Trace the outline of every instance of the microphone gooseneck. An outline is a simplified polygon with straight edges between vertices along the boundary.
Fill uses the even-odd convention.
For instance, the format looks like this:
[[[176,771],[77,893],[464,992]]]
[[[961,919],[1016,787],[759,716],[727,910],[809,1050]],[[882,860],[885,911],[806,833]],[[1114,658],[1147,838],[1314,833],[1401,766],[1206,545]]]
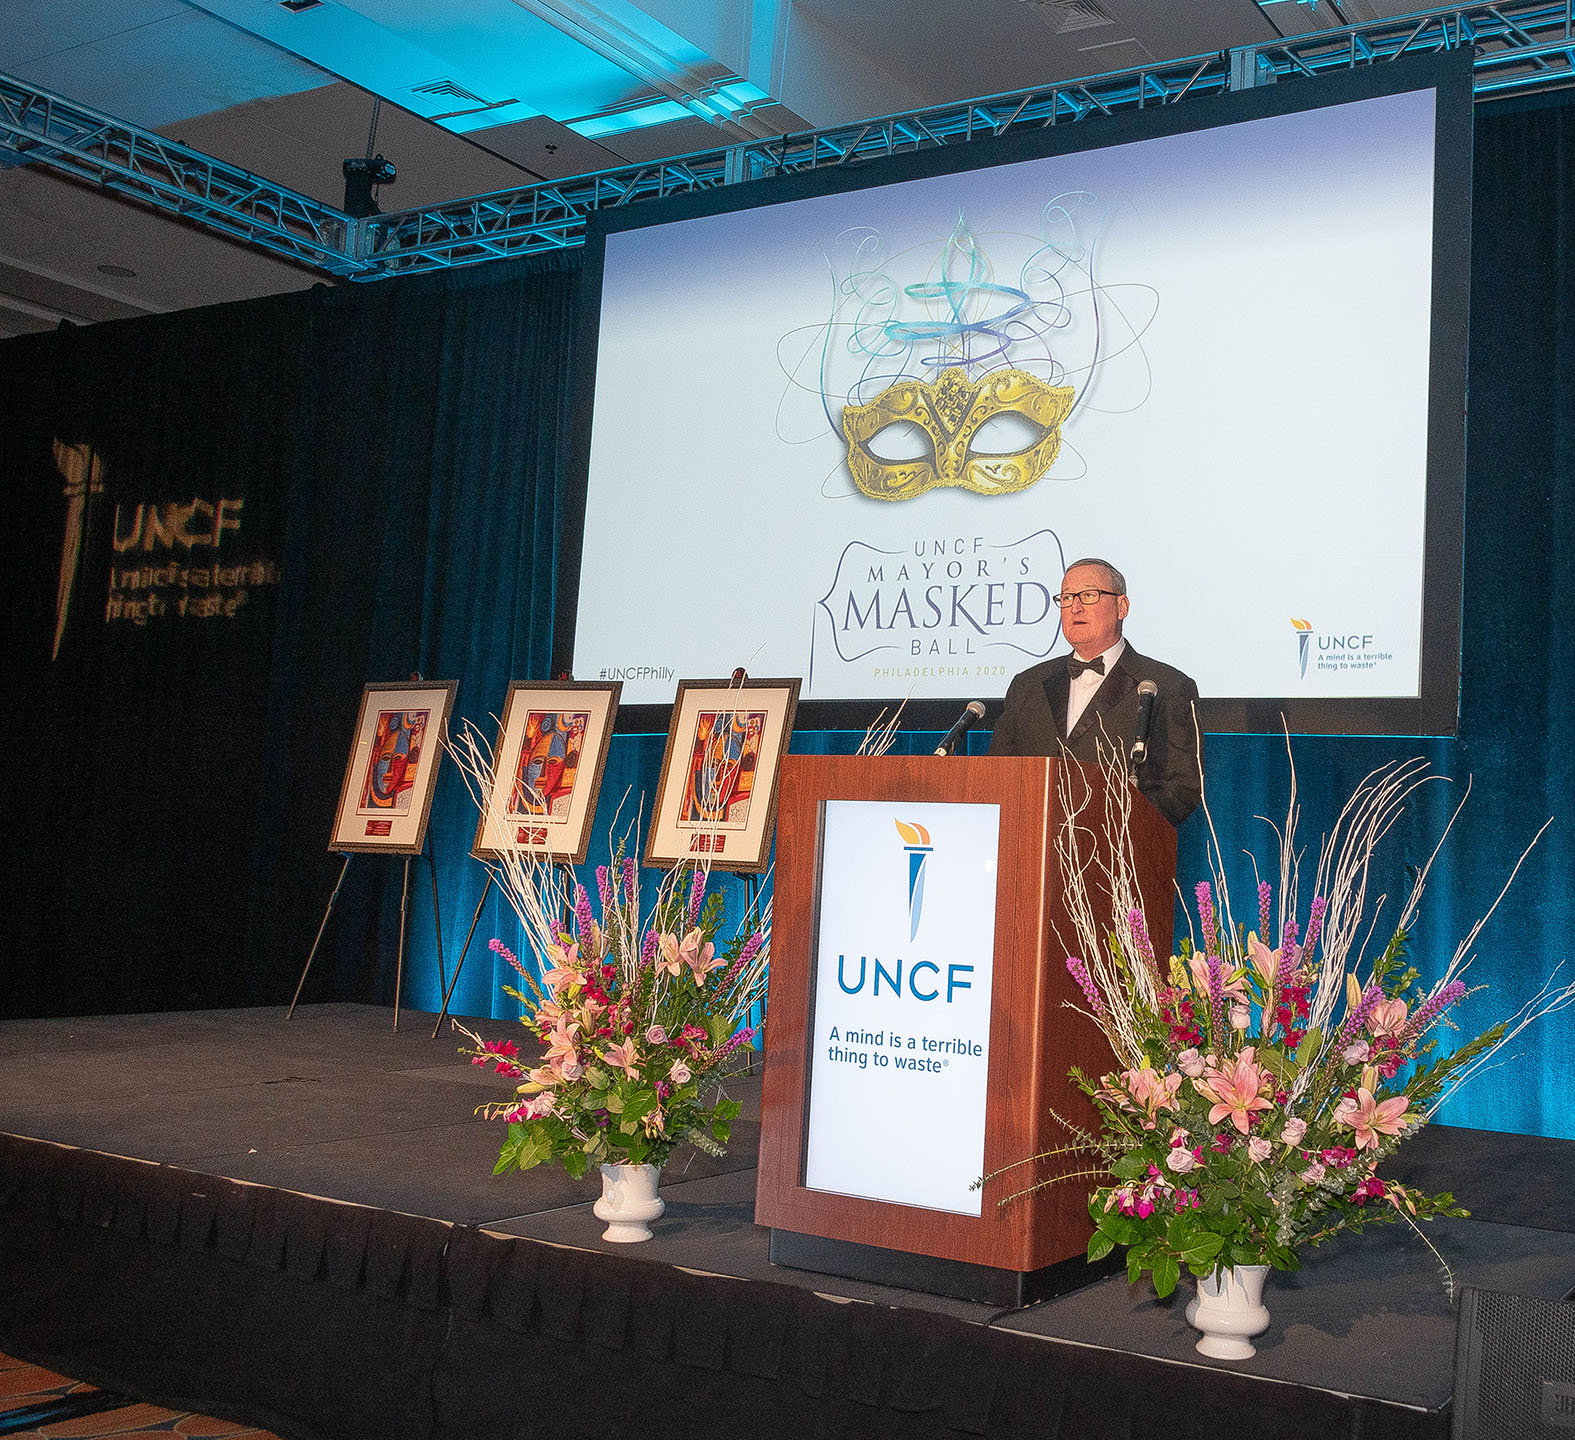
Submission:
[[[982,702],[973,699],[967,706],[933,753],[937,756],[945,756],[950,754],[955,743],[971,729],[973,725],[985,715],[985,708]]]

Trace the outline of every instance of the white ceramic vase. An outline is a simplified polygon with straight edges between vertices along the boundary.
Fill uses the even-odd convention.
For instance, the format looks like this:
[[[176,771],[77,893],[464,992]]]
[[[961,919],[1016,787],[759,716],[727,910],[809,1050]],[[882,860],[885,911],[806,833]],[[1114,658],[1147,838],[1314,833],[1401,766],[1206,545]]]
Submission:
[[[595,1215],[609,1223],[601,1238],[612,1243],[636,1243],[653,1238],[649,1223],[659,1218],[665,1211],[665,1203],[656,1192],[661,1167],[648,1164],[617,1163],[600,1165],[603,1193],[593,1207]]]
[[[1262,1290],[1269,1267],[1262,1264],[1239,1266],[1219,1270],[1197,1280],[1197,1296],[1186,1306],[1186,1319],[1203,1334],[1195,1348],[1204,1355],[1221,1360],[1248,1360],[1257,1352],[1250,1338],[1263,1332],[1269,1325],[1269,1312],[1262,1302]]]

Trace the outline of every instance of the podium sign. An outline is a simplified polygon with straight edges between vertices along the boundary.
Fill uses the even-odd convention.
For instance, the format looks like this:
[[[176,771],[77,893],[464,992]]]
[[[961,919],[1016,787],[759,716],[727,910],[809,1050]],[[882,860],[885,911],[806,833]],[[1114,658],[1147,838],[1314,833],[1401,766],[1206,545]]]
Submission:
[[[1093,1109],[1067,1078],[1069,1066],[1097,1075],[1112,1064],[1108,1041],[1076,1007],[1084,1002],[1064,964],[1071,937],[1056,849],[1062,765],[1048,758],[788,756],[782,772],[756,1223],[772,1227],[772,1259],[808,1268],[1013,1303],[1061,1273],[1082,1277],[1089,1226],[1086,1184],[1050,1185],[1008,1205],[999,1203],[1044,1175],[1035,1166],[1009,1170],[974,1192],[977,1178],[1066,1142],[1064,1124],[1092,1126]],[[1141,796],[1129,796],[1138,888],[1147,901],[1157,947],[1169,946],[1169,901],[1175,874],[1175,832]],[[1100,775],[1073,765],[1064,776],[1087,807],[1077,822],[1095,836],[1104,833],[1106,799]]]
[[[819,883],[820,907],[814,982],[805,1186],[816,1190],[978,1216],[983,1197],[971,1184],[983,1173],[1000,817],[999,805],[831,800],[824,807]]]

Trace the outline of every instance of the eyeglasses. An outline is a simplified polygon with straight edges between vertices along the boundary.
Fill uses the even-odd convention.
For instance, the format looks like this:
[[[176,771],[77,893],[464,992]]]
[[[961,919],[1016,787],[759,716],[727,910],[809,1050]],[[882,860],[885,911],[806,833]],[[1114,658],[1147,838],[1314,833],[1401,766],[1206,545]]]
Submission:
[[[1056,605],[1062,609],[1069,608],[1075,601],[1087,609],[1099,603],[1102,596],[1116,596],[1119,592],[1091,588],[1073,592],[1065,592],[1052,597]]]

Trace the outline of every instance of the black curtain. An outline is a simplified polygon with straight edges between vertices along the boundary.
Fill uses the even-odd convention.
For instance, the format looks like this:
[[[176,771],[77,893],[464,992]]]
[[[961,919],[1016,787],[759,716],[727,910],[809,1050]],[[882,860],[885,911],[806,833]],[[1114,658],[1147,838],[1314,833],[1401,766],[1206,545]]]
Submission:
[[[339,867],[325,848],[361,684],[415,673],[459,681],[458,712],[482,723],[510,680],[547,674],[568,430],[566,403],[577,260],[570,255],[60,332],[0,345],[0,463],[10,477],[8,652],[13,679],[0,830],[6,1013],[36,1015],[287,1001]],[[1379,762],[1424,753],[1451,782],[1430,787],[1389,841],[1376,883],[1399,897],[1407,866],[1424,862],[1469,775],[1474,796],[1436,867],[1414,955],[1434,972],[1494,897],[1525,840],[1575,796],[1575,724],[1570,718],[1575,409],[1574,105],[1560,94],[1478,108],[1474,181],[1471,383],[1460,735],[1450,742],[1329,736],[1293,742],[1309,859],[1351,787]],[[220,537],[236,557],[277,562],[279,582],[254,584],[234,617],[157,624],[105,619],[116,510],[147,501],[245,499],[240,530]],[[1467,1024],[1511,1012],[1567,952],[1575,926],[1573,817],[1561,814],[1481,940]],[[307,997],[388,1001],[392,994],[401,862],[357,858]],[[1565,1015],[1522,1037],[1514,1064],[1449,1107],[1454,1123],[1575,1136],[1567,1095],[1575,1018]],[[1282,817],[1290,765],[1280,736],[1211,736],[1207,742],[1208,796],[1220,849],[1251,886],[1244,849],[1267,857],[1273,837],[1259,816]],[[484,883],[467,853],[475,820],[453,769],[440,777],[432,827],[449,967]],[[102,460],[104,493],[85,499],[81,557],[58,658],[53,653],[69,502],[51,445],[91,444]],[[613,742],[593,860],[619,802],[653,792],[661,739],[633,736]],[[429,881],[414,872],[406,1000],[435,1010],[440,992]],[[495,897],[482,916],[455,1005],[470,1014],[502,1006],[486,938],[515,928]],[[1252,600],[1252,562],[1222,554],[1188,560],[1188,582],[1214,585],[1222,617]],[[1201,874],[1208,825],[1196,816],[1181,831],[1182,884]],[[795,750],[852,749],[856,735],[800,731]],[[1141,646],[1141,604],[1128,627]]]
[[[333,289],[19,340],[0,348],[0,452],[13,477],[8,642],[13,698],[3,818],[5,1013],[63,1014],[275,1002],[288,997],[339,867],[325,848],[361,687],[367,679],[462,678],[459,702],[483,714],[511,676],[544,673],[549,640],[574,260],[496,266],[369,288]],[[391,998],[400,860],[360,857],[348,878],[314,997]],[[82,495],[71,527],[70,456],[57,465],[56,442],[92,449],[102,493]],[[250,564],[239,586],[165,584],[173,569],[231,570]],[[440,791],[434,831],[465,832],[462,786]],[[430,888],[416,875],[413,931],[431,936]],[[221,499],[233,526],[189,544]],[[221,594],[234,613],[197,614],[196,602]],[[170,512],[202,501],[172,542]],[[150,593],[164,596],[162,615],[128,610]],[[440,854],[440,879],[460,878]],[[63,593],[70,601],[55,649]]]

